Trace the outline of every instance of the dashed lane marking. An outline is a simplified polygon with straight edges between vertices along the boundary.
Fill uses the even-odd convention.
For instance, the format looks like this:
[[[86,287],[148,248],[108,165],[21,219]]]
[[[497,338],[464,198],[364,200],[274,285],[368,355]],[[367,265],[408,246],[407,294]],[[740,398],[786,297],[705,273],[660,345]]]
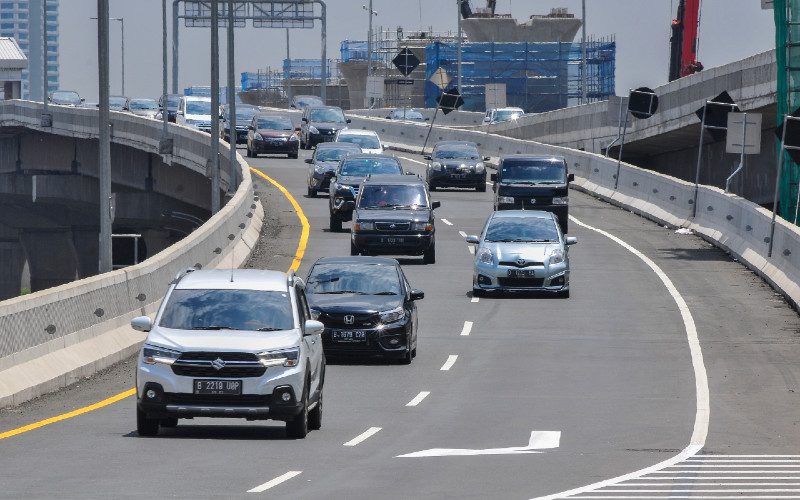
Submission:
[[[378,432],[383,429],[380,427],[371,427],[366,431],[349,441],[343,444],[343,446],[347,446],[352,447],[357,445],[361,443]]]
[[[450,355],[447,360],[444,364],[440,369],[440,371],[449,371],[455,363],[458,357],[457,355]]]
[[[408,403],[405,405],[408,407],[413,407],[418,405],[431,393],[428,391],[421,391],[417,396]]]
[[[302,471],[290,471],[282,475],[248,491],[248,493],[261,493],[286,481],[293,478],[302,473]]]
[[[465,321],[464,325],[460,334],[460,336],[467,336],[470,334],[473,324],[473,322],[467,321]]]

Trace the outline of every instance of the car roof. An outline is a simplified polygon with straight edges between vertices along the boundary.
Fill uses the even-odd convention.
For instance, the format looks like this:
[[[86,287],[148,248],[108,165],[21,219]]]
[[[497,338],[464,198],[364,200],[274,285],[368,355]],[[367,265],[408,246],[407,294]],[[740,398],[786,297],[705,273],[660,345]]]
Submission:
[[[181,98],[187,101],[193,100],[198,101],[206,101],[210,102],[211,98],[210,97],[202,96],[181,96]]]
[[[363,256],[342,256],[338,257],[323,257],[318,259],[314,264],[340,264],[363,265],[386,265],[397,266],[398,262],[396,259],[383,257]]]
[[[278,117],[291,119],[291,115],[288,113],[275,111],[265,112],[261,111],[252,116],[256,119],[261,118],[273,118]]]
[[[512,155],[505,155],[500,157],[500,162],[506,159],[519,159],[542,160],[561,161],[565,161],[564,157],[560,156],[552,155],[523,154],[514,154]]]
[[[525,111],[521,108],[517,107],[504,107],[500,108],[493,108],[494,111],[518,111],[523,112]]]
[[[316,105],[314,106],[308,106],[304,109],[306,110],[327,109],[336,109],[341,110],[341,108],[337,106],[333,106],[323,105],[325,106],[320,105]]]
[[[361,151],[361,148],[357,144],[348,142],[324,142],[316,145],[316,150],[325,149],[349,149]],[[377,155],[369,155],[371,158]],[[386,156],[391,156],[389,155],[383,155]]]
[[[491,217],[495,219],[502,218],[518,218],[522,217],[526,218],[547,219],[553,219],[553,214],[550,212],[538,210],[503,210],[492,212]]]
[[[367,135],[378,136],[377,132],[373,130],[359,129],[343,129],[338,132],[340,136],[341,135]]]
[[[379,154],[361,153],[353,154],[346,157],[348,159],[393,159],[399,162],[401,162],[397,156],[388,154]],[[343,144],[342,142],[337,144]]]
[[[477,147],[476,143],[475,143],[471,141],[449,140],[444,140],[446,141],[439,141],[435,144],[434,148],[435,147],[442,145],[471,145]]]
[[[182,277],[176,286],[177,289],[228,289],[274,291],[281,291],[286,292],[288,288],[288,277],[285,272],[268,270],[250,269],[213,269],[211,270],[200,270],[191,272]]]
[[[366,184],[401,184],[405,185],[416,184],[427,184],[424,180],[415,175],[397,174],[369,174],[362,183],[362,187]]]

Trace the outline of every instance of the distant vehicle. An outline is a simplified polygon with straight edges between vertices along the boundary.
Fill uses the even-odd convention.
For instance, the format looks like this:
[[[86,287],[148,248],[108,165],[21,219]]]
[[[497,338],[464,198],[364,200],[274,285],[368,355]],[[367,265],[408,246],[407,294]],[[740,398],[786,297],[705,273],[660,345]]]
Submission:
[[[161,427],[176,427],[180,418],[209,417],[284,421],[289,438],[304,439],[308,431],[321,428],[325,359],[321,338],[325,326],[313,318],[307,304],[304,281],[291,272],[245,269],[194,270],[190,268],[181,272],[170,285],[154,320],[147,316],[132,318],[131,325],[134,330],[148,333],[138,357],[136,377],[136,411],[137,431],[140,436],[155,436]]]
[[[295,109],[303,109],[308,106],[325,106],[324,101],[319,97],[311,95],[297,95],[292,97],[292,100],[290,104],[290,108]]]
[[[360,147],[354,144],[348,143],[324,143],[318,144],[311,158],[303,160],[310,165],[307,174],[307,192],[308,196],[313,197],[320,191],[329,189],[330,181],[341,159],[348,154],[358,154],[362,152]]]
[[[379,155],[362,153],[349,155],[343,157],[330,181],[329,194],[329,228],[331,232],[341,231],[343,222],[350,221],[355,207],[355,202],[363,179],[370,174],[402,174],[403,170],[401,162],[396,156],[383,154]]]
[[[400,265],[395,259],[358,256],[354,257],[326,257],[318,259],[312,266],[307,277],[307,296],[312,315],[325,325],[322,342],[326,356],[380,356],[398,359],[402,364],[410,364],[417,353],[417,327],[418,323],[416,301],[424,298],[424,292],[411,287]]]
[[[154,119],[159,112],[158,104],[156,100],[151,98],[128,98],[124,107],[124,110],[136,115]]]
[[[333,106],[308,106],[304,108],[300,126],[300,137],[301,147],[307,150],[321,142],[332,142],[337,131],[344,128],[350,123],[350,119],[346,119],[341,108]]]
[[[483,120],[483,124],[488,124],[506,121],[515,120],[525,114],[523,108],[513,107],[507,107],[505,108],[495,108],[487,110]]]
[[[558,156],[534,155],[521,154],[502,156],[499,161],[497,173],[490,174],[495,194],[494,201],[494,210],[543,210],[554,213],[558,218],[562,231],[568,233],[568,191],[569,183],[574,180],[574,174],[568,174],[565,158]]]
[[[466,238],[467,243],[476,244],[473,269],[473,297],[483,296],[488,291],[541,291],[554,293],[563,298],[569,298],[569,280],[570,276],[569,247],[577,242],[577,238],[564,236],[559,226],[559,221],[553,213],[535,210],[511,210],[492,213],[486,222],[480,236],[471,235]]]
[[[179,124],[197,128],[206,132],[210,133],[211,129],[211,98],[198,96],[182,96],[179,105],[176,115],[176,123]]]
[[[429,120],[429,119],[423,116],[421,112],[415,109],[411,108],[396,108],[390,115],[386,117],[387,119],[411,121],[422,122]]]
[[[76,91],[62,90],[56,90],[50,92],[48,95],[48,99],[49,103],[56,105],[79,107],[84,101]]]
[[[299,141],[295,132],[295,128],[288,113],[257,113],[251,119],[246,140],[248,157],[257,157],[259,153],[270,154],[287,154],[289,158],[298,158]]]
[[[127,96],[122,96],[114,95],[109,97],[109,109],[116,111],[123,111],[127,102],[128,98]]]
[[[182,95],[178,94],[166,94],[166,96],[162,95],[159,99],[159,108],[163,113],[164,105],[165,99],[167,104],[168,122],[175,122],[177,113]],[[159,118],[163,119],[160,115]]]
[[[371,130],[341,129],[336,133],[334,142],[357,144],[361,149],[363,153],[376,154],[383,154],[384,148],[377,133]]]
[[[236,144],[242,144],[247,142],[248,134],[248,127],[251,123],[253,117],[262,110],[257,106],[236,103],[236,122],[235,126],[236,134]],[[221,107],[220,120],[221,118],[220,137],[230,144],[230,127],[231,123],[230,110],[230,105],[226,104]]]
[[[351,232],[351,255],[375,255],[379,254],[402,255],[422,255],[424,264],[434,264],[436,259],[435,246],[435,220],[433,210],[441,205],[439,201],[431,201],[426,182],[417,176],[407,175],[385,175],[371,174],[362,182],[353,215],[353,224]]]
[[[423,156],[428,162],[426,173],[426,178],[430,190],[434,191],[439,187],[445,186],[466,187],[473,187],[480,192],[486,192],[486,170],[484,161],[488,161],[490,157],[482,157],[475,143],[466,141],[440,141],[435,145],[431,155]]]

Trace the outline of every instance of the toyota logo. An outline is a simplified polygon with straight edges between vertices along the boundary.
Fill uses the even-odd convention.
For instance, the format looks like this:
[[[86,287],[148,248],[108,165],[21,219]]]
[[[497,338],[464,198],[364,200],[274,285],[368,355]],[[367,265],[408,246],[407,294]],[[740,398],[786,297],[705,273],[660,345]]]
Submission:
[[[395,229],[396,227],[396,226],[393,222],[390,226],[391,229]]]
[[[222,370],[225,366],[225,361],[222,359],[218,357],[218,358],[211,362],[211,366],[217,370],[217,371]]]
[[[516,262],[519,267],[523,267],[524,266],[526,262],[525,259],[521,258],[519,258]]]
[[[344,318],[344,322],[345,324],[350,325],[354,324],[354,319],[355,321],[354,315],[345,315]]]

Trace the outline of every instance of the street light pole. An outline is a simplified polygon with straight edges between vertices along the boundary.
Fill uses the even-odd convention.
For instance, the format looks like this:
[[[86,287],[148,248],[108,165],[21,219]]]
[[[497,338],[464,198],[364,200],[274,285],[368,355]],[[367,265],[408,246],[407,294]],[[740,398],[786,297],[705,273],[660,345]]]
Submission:
[[[109,21],[121,21],[121,60],[122,72],[121,79],[122,77],[121,86],[121,95],[125,96],[125,88],[124,84],[125,78],[125,60],[124,53],[125,55],[124,46],[124,18],[109,18]],[[97,20],[97,17],[90,17],[90,19]]]
[[[372,9],[373,4],[372,0],[369,0],[369,7],[361,5],[363,6],[361,7],[369,12],[368,36],[367,47],[367,73],[368,83],[372,73],[372,19],[373,15],[377,15],[378,13]],[[372,108],[372,98],[367,98],[365,104],[367,107]]]

